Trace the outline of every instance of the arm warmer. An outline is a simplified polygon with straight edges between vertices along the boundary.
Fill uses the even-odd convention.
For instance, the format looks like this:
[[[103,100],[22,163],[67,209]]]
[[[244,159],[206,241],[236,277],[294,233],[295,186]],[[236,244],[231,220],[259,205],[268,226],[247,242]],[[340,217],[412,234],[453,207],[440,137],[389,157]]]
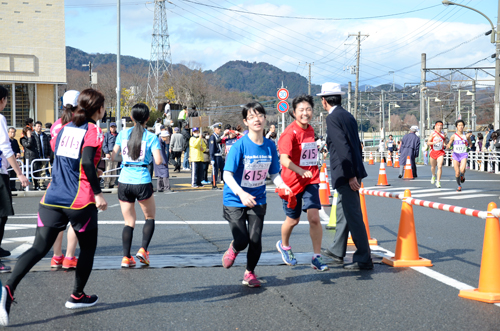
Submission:
[[[284,183],[279,173],[275,173],[277,174],[270,174],[270,177],[273,182],[274,183],[276,187],[278,187],[283,183]]]
[[[100,186],[100,182],[97,176],[97,172],[94,163],[94,159],[97,151],[97,147],[92,147],[88,146],[83,149],[82,156],[82,167],[85,173],[93,191],[94,195],[100,194],[102,192]]]
[[[230,189],[237,195],[242,189],[235,180],[233,176],[233,173],[225,170],[223,176],[225,184],[227,184]]]

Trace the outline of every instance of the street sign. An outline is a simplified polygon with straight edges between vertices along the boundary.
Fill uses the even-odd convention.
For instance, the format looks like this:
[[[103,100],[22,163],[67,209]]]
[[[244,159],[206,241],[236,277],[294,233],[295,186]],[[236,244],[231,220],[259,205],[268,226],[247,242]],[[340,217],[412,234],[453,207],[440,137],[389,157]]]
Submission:
[[[289,98],[289,93],[287,89],[285,88],[280,88],[277,93],[278,100],[279,99],[283,101]]]
[[[286,113],[289,109],[289,104],[285,101],[279,101],[277,105],[277,110],[281,113]]]

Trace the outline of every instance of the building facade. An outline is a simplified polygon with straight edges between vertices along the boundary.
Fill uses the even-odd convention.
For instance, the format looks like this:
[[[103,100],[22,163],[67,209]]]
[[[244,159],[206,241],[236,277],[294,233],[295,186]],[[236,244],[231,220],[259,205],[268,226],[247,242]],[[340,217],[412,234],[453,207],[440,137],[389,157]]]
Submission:
[[[64,0],[0,0],[0,24],[1,28],[0,49],[0,84],[9,90],[8,104],[2,113],[6,118],[8,125],[21,129],[25,126],[25,120],[29,118],[46,123],[53,123],[58,116],[58,104],[57,85],[66,84],[65,22]]]

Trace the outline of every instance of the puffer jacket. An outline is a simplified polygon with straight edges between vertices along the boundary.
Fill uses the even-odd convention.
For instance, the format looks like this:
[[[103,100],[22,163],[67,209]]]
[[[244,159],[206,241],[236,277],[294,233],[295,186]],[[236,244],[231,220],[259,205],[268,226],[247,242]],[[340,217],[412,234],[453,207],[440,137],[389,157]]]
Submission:
[[[191,137],[190,141],[189,142],[189,158],[191,162],[202,162],[204,161],[203,154],[207,147],[205,143],[204,144],[203,139],[200,134],[200,136],[196,137],[195,136]]]
[[[26,136],[21,137],[20,142],[24,149],[24,156],[23,161],[29,160],[30,164],[33,159],[34,159],[38,158],[38,154],[39,154],[37,147],[36,141],[34,135],[33,133],[30,138]]]

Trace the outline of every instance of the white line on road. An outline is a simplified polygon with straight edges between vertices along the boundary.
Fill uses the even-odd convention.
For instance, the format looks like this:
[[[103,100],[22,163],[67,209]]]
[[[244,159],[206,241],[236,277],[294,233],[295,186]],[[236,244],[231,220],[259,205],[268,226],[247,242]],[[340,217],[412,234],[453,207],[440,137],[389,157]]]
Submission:
[[[107,209],[119,206],[121,204],[115,204],[107,207],[109,208]],[[103,210],[99,210],[98,213],[104,212],[103,211]]]
[[[442,199],[452,199],[456,200],[463,199],[475,198],[493,196],[498,196],[494,194],[471,194],[469,195],[462,195],[446,197],[439,197]]]
[[[155,220],[155,225],[226,225],[229,223],[225,220],[221,221],[201,221],[197,220],[193,221],[163,221]],[[97,222],[100,225],[125,225],[123,220],[118,221],[112,220],[101,220]],[[271,221],[265,220],[264,223],[270,225],[281,225],[285,220],[274,221],[274,220]],[[306,220],[301,220],[298,225],[307,225],[310,223]],[[145,221],[136,221],[136,224],[145,224]],[[328,221],[322,221],[321,224],[328,224]]]
[[[422,197],[440,196],[445,195],[449,195],[453,193],[451,192],[441,192],[439,193],[422,194],[418,194],[412,195],[413,198]],[[456,192],[452,194],[460,195],[464,195],[470,193],[483,192],[480,190],[464,190],[466,191]]]
[[[32,244],[22,243],[24,244],[22,244],[11,251],[11,255],[7,258],[12,259],[16,259],[22,254],[30,248],[32,247]]]
[[[7,224],[5,227],[6,232],[7,231],[12,230],[17,230],[32,229],[37,227],[37,224]]]
[[[30,236],[26,237],[14,237],[6,239],[5,238],[2,240],[2,244],[11,243],[21,242],[30,243],[32,244],[34,241],[35,236]]]

